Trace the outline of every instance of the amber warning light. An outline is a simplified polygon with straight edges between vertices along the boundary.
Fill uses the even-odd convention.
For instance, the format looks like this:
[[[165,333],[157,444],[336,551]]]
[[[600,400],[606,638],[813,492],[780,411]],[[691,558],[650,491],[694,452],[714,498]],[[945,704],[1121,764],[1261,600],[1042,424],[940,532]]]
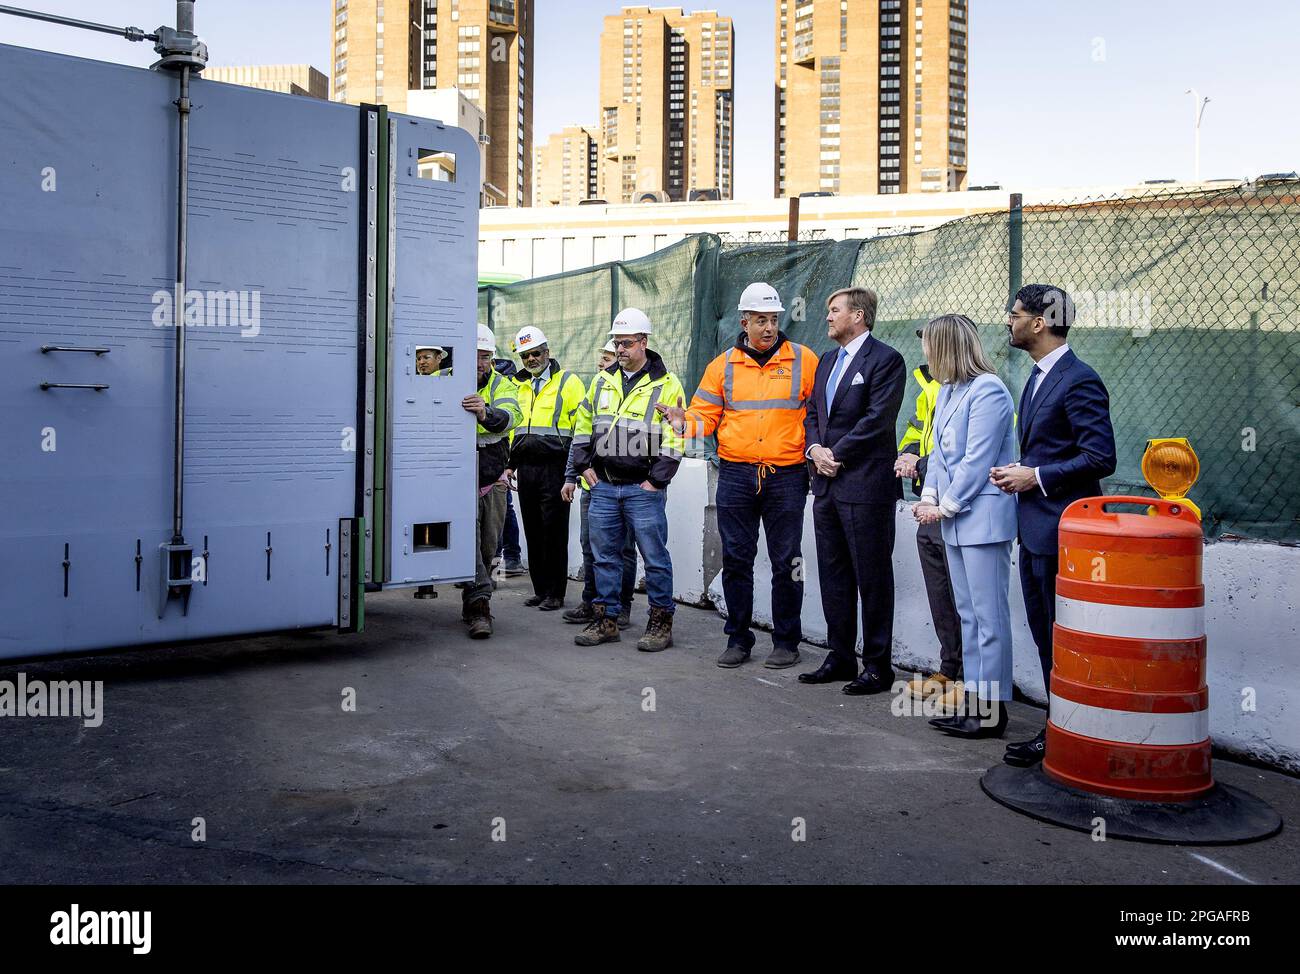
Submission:
[[[1185,495],[1199,478],[1199,461],[1187,438],[1155,438],[1148,441],[1141,465],[1143,475],[1149,486],[1163,499],[1183,503],[1201,517],[1201,511]]]

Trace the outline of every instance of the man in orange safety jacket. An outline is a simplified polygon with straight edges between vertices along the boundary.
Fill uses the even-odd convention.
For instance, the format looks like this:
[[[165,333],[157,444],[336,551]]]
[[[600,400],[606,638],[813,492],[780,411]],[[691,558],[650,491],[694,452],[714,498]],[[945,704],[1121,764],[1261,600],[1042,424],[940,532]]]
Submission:
[[[727,612],[727,646],[717,662],[720,667],[735,668],[746,662],[756,640],[752,630],[753,570],[761,522],[772,567],[773,650],[764,663],[769,668],[785,668],[799,661],[804,572],[800,543],[809,484],[805,455],[805,405],[812,395],[818,357],[811,349],[791,341],[778,329],[783,308],[778,292],[767,283],[753,283],[744,290],[738,306],[741,331],[733,348],[715,358],[706,369],[688,409],[664,404],[656,407],[688,437],[717,434],[719,465],[716,494],[717,521],[723,550],[722,580]]]

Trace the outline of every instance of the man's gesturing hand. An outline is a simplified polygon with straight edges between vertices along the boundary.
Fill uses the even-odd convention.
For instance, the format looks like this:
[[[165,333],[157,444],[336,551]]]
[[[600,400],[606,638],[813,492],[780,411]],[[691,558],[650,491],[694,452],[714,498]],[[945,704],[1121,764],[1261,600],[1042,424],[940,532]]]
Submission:
[[[666,418],[673,427],[676,432],[680,433],[684,432],[685,415],[686,415],[682,399],[679,395],[676,406],[671,406],[661,403],[655,405],[656,412],[662,417]]]

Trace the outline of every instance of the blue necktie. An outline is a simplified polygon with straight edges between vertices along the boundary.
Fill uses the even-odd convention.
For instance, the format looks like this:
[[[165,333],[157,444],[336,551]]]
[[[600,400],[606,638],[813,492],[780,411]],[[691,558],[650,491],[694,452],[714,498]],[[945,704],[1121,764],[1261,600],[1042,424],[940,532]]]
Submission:
[[[849,356],[846,349],[842,347],[839,352],[836,363],[829,378],[826,391],[826,408],[828,416],[831,411],[832,404],[841,374]]]
[[[1022,415],[1031,403],[1036,395],[1037,389],[1036,383],[1038,379],[1043,373],[1039,366],[1035,365],[1032,369],[1023,394],[1022,395],[1022,405],[1021,409]]]

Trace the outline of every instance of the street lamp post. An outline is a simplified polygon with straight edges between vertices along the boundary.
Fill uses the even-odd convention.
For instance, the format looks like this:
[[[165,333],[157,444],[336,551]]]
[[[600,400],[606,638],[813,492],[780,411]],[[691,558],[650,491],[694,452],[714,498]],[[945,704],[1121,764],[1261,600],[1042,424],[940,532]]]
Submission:
[[[1200,182],[1200,134],[1201,122],[1205,107],[1210,99],[1206,97],[1202,98],[1194,87],[1184,92],[1193,96],[1194,104],[1194,181]]]

